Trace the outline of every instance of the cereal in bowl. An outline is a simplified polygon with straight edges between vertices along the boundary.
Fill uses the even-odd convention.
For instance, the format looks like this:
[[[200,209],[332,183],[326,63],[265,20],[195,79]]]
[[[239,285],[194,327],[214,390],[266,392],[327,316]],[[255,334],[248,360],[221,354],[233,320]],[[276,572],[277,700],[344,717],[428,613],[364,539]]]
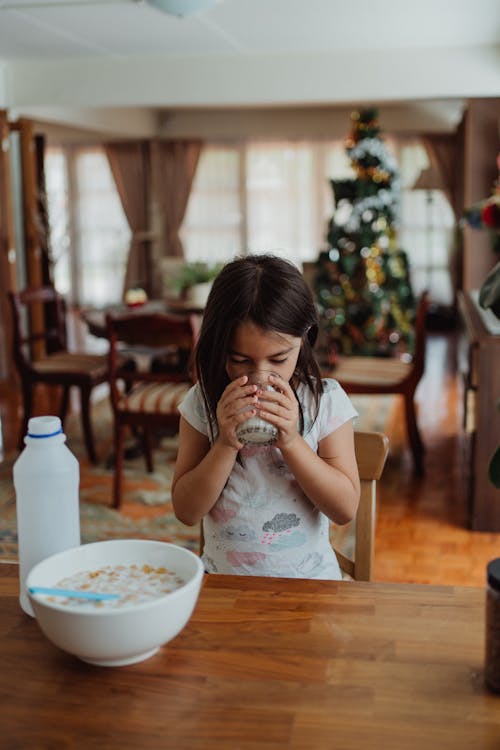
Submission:
[[[120,598],[112,600],[90,602],[73,598],[58,598],[57,602],[68,607],[79,608],[85,607],[100,608],[120,608],[124,606],[142,604],[170,593],[186,583],[179,575],[163,566],[156,567],[146,564],[120,564],[118,565],[106,565],[94,570],[82,570],[57,582],[56,587],[78,591],[89,591],[100,593],[119,594]]]

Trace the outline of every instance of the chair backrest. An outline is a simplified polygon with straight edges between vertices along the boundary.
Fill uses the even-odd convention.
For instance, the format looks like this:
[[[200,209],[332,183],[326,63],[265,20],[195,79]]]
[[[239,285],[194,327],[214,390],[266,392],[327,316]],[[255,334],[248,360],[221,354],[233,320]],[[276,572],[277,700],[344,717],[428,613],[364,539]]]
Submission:
[[[421,379],[425,368],[426,342],[426,321],[429,304],[429,292],[425,290],[420,297],[417,309],[414,329],[415,331],[415,343],[413,357],[413,375],[417,383]]]
[[[179,315],[164,313],[145,313],[137,312],[119,316],[106,315],[107,333],[110,345],[109,352],[109,377],[112,403],[117,406],[120,395],[117,382],[122,380],[128,387],[138,382],[178,382],[193,381],[192,366],[192,357],[197,338],[198,322],[195,315]],[[130,355],[134,355],[134,350],[138,354],[147,352],[149,361],[163,357],[165,360],[164,364],[145,370],[130,366]]]
[[[381,477],[389,449],[389,442],[387,436],[379,432],[355,431],[354,435],[355,443],[355,448],[361,487],[360,500],[356,516],[353,522],[354,532],[353,556],[349,555],[334,546],[341,569],[349,576],[356,580],[371,581],[373,574],[376,509],[376,483]]]
[[[53,351],[65,351],[67,347],[66,322],[66,308],[64,298],[51,286],[28,288],[19,292],[8,291],[11,306],[13,325],[13,357],[18,367],[22,370],[29,369],[32,361]]]

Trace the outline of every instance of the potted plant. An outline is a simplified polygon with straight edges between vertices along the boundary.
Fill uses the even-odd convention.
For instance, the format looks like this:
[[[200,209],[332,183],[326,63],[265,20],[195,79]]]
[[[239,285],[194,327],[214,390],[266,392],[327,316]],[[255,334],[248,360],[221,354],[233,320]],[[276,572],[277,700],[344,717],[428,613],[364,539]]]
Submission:
[[[185,263],[173,277],[171,284],[172,288],[178,292],[182,298],[204,305],[208,296],[213,281],[223,266],[219,264],[210,265],[202,262]]]

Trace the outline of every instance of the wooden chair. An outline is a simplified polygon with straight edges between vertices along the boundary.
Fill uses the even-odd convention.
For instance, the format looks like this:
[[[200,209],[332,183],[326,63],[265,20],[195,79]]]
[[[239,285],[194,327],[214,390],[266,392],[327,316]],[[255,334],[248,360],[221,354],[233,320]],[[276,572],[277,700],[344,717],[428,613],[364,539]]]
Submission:
[[[82,426],[88,455],[91,462],[96,464],[96,455],[90,417],[90,397],[93,387],[107,380],[107,357],[79,352],[69,352],[67,346],[66,321],[66,308],[64,298],[51,286],[29,288],[19,292],[9,292],[13,323],[13,358],[21,380],[24,411],[18,447],[22,448],[29,418],[32,414],[34,389],[38,383],[62,387],[63,391],[59,412],[63,425],[68,407],[70,387],[76,386],[80,393]]]
[[[380,432],[354,431],[355,449],[361,486],[360,501],[354,521],[343,527],[339,527],[345,532],[341,535],[345,538],[349,532],[353,532],[352,554],[347,552],[344,546],[333,540],[333,546],[342,571],[348,576],[356,580],[371,581],[373,574],[375,535],[376,505],[376,483],[381,477],[388,453],[389,443],[387,436]]]
[[[425,368],[426,330],[426,317],[428,306],[428,293],[424,292],[420,299],[417,311],[415,326],[415,347],[412,361],[407,363],[395,358],[387,358],[356,356],[339,357],[338,362],[330,372],[326,373],[337,380],[349,394],[401,394],[404,399],[406,424],[408,437],[413,456],[415,470],[418,475],[423,475],[423,462],[424,446],[419,431],[415,412],[414,395]]]
[[[376,483],[381,477],[388,453],[389,443],[387,436],[379,432],[355,431],[354,435],[355,443],[355,450],[360,478],[361,491],[359,504],[355,519],[351,523],[341,527],[345,532],[341,535],[344,539],[350,534],[354,540],[352,545],[340,545],[333,542],[333,547],[338,559],[341,570],[349,577],[356,580],[371,581],[373,574],[376,510]],[[200,526],[200,557],[203,552],[204,545],[203,522]],[[346,546],[353,546],[352,554],[347,552]]]
[[[198,323],[195,315],[185,316],[163,313],[132,313],[118,317],[108,315],[106,319],[107,333],[110,342],[109,357],[109,373],[110,395],[114,418],[114,437],[115,465],[113,489],[113,507],[119,507],[121,499],[124,452],[124,434],[127,427],[142,433],[143,447],[148,472],[153,472],[153,431],[165,428],[178,428],[180,417],[178,405],[194,382],[190,371],[191,357],[196,342]],[[146,369],[139,366],[130,367],[130,354],[134,354],[137,362],[144,354],[148,363]],[[127,358],[123,357],[125,346]]]

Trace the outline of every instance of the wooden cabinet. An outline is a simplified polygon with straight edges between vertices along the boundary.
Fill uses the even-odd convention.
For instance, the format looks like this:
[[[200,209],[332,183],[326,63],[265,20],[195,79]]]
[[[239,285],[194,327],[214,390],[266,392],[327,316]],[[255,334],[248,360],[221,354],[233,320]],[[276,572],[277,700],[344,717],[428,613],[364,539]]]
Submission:
[[[470,527],[474,530],[500,532],[500,490],[494,487],[488,479],[488,466],[495,449],[500,443],[500,413],[497,409],[497,403],[500,398],[500,334],[492,333],[487,327],[471,293],[459,293],[459,308],[463,323],[465,352],[464,381],[465,385],[464,416],[464,426],[469,435],[469,446],[467,463],[469,511]]]

